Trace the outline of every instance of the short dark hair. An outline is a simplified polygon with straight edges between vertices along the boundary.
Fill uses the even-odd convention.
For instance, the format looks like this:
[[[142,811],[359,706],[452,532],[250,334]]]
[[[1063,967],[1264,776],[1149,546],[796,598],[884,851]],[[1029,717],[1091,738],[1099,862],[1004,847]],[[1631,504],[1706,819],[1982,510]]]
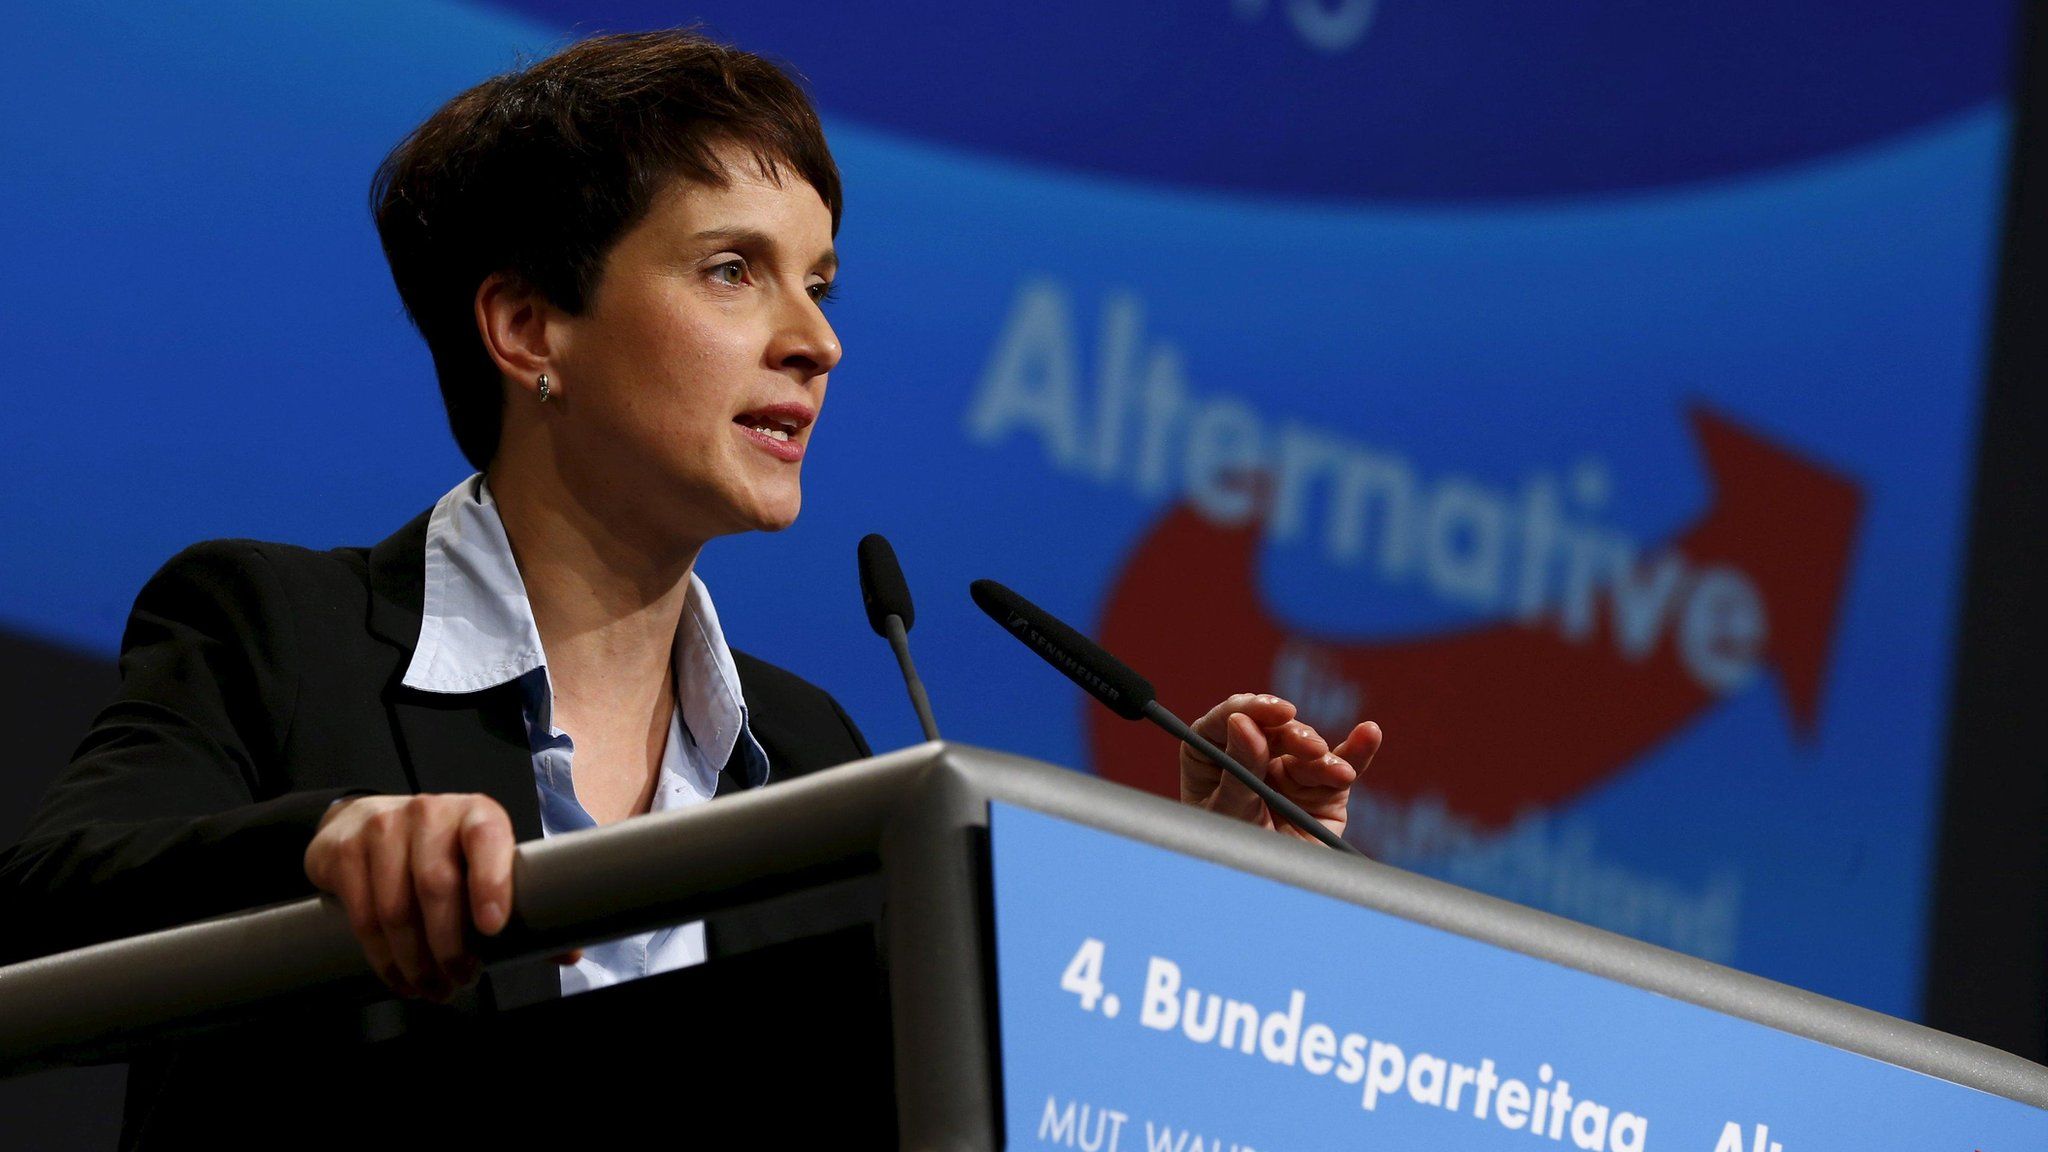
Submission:
[[[686,29],[592,37],[516,71],[487,80],[453,98],[399,143],[380,165],[371,187],[372,211],[399,295],[431,352],[452,431],[464,456],[481,471],[497,453],[502,415],[502,381],[472,318],[475,292],[490,274],[511,272],[571,315],[583,312],[614,243],[645,216],[657,192],[678,177],[724,188],[730,176],[713,150],[732,144],[749,152],[763,177],[779,181],[790,170],[812,185],[829,210],[835,236],[842,210],[840,179],[813,106],[795,81],[773,63]]]

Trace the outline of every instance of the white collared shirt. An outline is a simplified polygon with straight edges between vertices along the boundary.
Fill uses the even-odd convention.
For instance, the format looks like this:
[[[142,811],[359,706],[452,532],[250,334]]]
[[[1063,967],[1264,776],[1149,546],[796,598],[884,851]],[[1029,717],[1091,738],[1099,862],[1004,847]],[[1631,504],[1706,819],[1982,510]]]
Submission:
[[[552,723],[553,690],[531,606],[500,517],[484,477],[479,473],[462,482],[436,502],[427,527],[422,628],[403,685],[426,692],[466,695],[516,680],[521,684],[544,835],[551,837],[596,826],[574,794],[572,738]],[[692,572],[672,653],[676,699],[651,810],[672,810],[707,801],[716,793],[720,770],[732,757],[751,785],[766,783],[767,757],[750,732],[738,675],[706,585]],[[586,947],[578,964],[561,972],[561,992],[566,995],[698,963],[706,958],[704,925],[694,922]]]

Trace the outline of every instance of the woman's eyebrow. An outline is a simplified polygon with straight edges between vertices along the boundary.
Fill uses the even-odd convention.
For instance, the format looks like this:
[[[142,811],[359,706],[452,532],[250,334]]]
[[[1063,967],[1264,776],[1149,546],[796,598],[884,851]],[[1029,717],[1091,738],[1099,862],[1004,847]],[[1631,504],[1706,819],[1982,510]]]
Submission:
[[[718,242],[737,247],[772,248],[776,247],[774,239],[766,233],[756,229],[738,226],[702,230],[691,236],[692,240],[702,242]]]

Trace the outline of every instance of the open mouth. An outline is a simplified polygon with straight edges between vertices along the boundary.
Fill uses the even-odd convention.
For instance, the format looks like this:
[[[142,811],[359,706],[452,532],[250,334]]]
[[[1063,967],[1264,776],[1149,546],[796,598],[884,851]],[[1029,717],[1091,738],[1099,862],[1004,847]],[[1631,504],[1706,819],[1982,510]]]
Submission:
[[[778,404],[748,411],[734,417],[733,422],[749,433],[753,442],[777,458],[789,463],[800,460],[804,451],[803,433],[815,420],[815,410],[800,404]]]
[[[734,422],[774,441],[786,443],[798,436],[815,418],[814,412],[800,405],[782,404],[745,412],[735,417]]]
[[[800,426],[788,421],[768,420],[753,416],[742,416],[734,421],[755,432],[781,442],[787,442],[800,431]]]

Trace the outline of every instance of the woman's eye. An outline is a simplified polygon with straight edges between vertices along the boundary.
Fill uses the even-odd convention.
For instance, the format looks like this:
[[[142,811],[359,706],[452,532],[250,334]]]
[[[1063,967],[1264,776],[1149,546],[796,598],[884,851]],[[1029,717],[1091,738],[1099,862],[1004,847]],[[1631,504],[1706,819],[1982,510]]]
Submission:
[[[720,264],[711,269],[711,276],[720,282],[732,286],[737,286],[746,282],[746,267],[744,261],[732,260]]]
[[[836,281],[822,281],[809,287],[809,293],[814,302],[822,304],[835,298],[837,294]]]

